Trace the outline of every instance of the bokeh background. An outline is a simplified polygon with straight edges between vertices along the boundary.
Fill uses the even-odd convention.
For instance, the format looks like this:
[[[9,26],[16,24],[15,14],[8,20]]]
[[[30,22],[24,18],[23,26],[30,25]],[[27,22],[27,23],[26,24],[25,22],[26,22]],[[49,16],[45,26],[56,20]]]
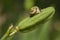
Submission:
[[[22,15],[24,15],[23,11],[24,12],[25,11],[24,4],[25,0],[0,0],[0,38],[1,38],[8,28],[11,23],[15,24],[18,19],[18,18],[22,19]],[[60,40],[60,0],[35,0],[34,5],[35,5],[41,8],[41,9],[45,8],[49,6],[54,6],[55,8],[55,13],[53,19],[53,21],[50,33],[50,39],[48,40]],[[13,40],[17,40],[18,37],[18,40],[21,40],[19,39],[19,35],[16,35],[14,39],[13,37]]]

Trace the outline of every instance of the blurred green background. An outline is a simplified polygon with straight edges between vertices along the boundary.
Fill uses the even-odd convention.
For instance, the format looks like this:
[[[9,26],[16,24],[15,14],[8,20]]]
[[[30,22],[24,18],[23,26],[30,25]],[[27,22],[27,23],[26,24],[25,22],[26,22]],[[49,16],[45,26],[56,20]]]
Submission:
[[[24,11],[28,9],[27,7],[26,9],[24,5],[25,1],[26,0],[0,0],[0,38],[1,38],[8,28],[8,27],[12,22],[14,25],[19,18],[22,20],[22,19],[24,15]],[[55,12],[53,19],[53,24],[52,22],[51,29],[49,35],[49,40],[60,40],[60,0],[33,0],[34,3],[31,5],[35,5],[41,8],[41,9],[45,8],[49,6],[54,6],[56,11]],[[18,32],[12,39],[13,40],[20,40],[21,38],[21,33]],[[32,39],[35,40],[37,39]],[[36,34],[38,34],[37,32]],[[23,36],[23,35],[22,34],[22,36]],[[47,38],[47,40],[48,40],[48,39]]]

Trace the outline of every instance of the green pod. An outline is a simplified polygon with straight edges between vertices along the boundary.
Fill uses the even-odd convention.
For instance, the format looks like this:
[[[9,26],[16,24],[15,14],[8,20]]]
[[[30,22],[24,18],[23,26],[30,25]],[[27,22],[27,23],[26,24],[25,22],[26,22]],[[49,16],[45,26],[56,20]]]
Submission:
[[[32,17],[28,17],[20,22],[17,26],[17,28],[18,26],[20,30],[22,30],[29,27],[30,26],[31,26],[37,23],[38,22],[39,22],[45,19],[52,14],[55,10],[53,7],[48,7],[46,8],[41,10],[41,13],[38,14]]]

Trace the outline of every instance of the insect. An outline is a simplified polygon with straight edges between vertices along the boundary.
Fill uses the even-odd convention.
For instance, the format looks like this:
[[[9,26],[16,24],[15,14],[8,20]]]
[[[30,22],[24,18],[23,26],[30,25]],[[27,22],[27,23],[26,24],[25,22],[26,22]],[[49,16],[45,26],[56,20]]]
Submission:
[[[30,12],[30,17],[34,16],[35,15],[40,13],[41,12],[38,6],[35,6],[31,8],[29,12]]]

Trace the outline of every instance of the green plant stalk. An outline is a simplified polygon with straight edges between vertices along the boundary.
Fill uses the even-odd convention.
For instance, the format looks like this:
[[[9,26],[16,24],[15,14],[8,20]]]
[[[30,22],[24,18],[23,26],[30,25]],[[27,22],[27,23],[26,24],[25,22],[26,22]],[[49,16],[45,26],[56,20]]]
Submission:
[[[0,40],[5,40],[5,39],[9,34],[13,26],[12,24],[8,29],[7,31]]]
[[[51,14],[54,14],[55,10],[54,7],[49,7],[42,9],[40,14],[38,14],[32,17],[28,17],[17,24],[19,25],[15,26],[19,29],[16,30],[16,29],[13,31],[12,32],[13,34],[11,35],[15,34],[13,33],[14,31],[17,32],[19,30],[23,30],[37,23],[37,22],[41,22],[43,20],[47,18],[50,19],[48,17],[51,16],[50,18],[54,15]]]

